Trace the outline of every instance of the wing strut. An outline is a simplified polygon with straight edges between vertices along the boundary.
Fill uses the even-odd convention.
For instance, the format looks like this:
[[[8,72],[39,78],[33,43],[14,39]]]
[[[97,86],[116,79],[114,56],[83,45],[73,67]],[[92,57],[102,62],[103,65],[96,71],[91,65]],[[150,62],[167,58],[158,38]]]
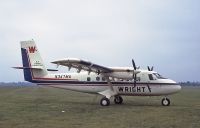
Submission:
[[[114,89],[112,84],[109,78],[110,77],[106,77],[109,88],[101,92],[97,92],[102,95],[103,95],[107,98],[109,99],[113,96],[117,95],[117,93]]]
[[[108,85],[110,88],[110,90],[114,91],[113,85],[112,84],[109,78],[110,77],[106,77]]]

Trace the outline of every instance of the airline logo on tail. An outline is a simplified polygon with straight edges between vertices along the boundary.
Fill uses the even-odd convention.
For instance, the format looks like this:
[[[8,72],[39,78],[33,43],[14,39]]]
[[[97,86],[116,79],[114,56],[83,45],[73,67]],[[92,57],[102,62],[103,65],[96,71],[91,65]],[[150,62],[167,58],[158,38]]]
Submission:
[[[30,48],[29,46],[29,53],[35,53],[36,50],[37,52],[37,50],[35,46],[31,46]]]

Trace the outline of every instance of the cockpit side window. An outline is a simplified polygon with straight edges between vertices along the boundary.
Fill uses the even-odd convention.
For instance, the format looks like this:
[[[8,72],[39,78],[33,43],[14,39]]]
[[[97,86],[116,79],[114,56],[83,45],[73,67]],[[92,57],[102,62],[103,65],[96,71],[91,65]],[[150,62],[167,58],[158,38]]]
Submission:
[[[161,76],[161,75],[157,73],[153,73],[154,76],[156,76],[156,78],[161,79],[167,79]]]
[[[153,75],[152,74],[148,74],[149,78],[149,80],[154,80],[153,77]]]

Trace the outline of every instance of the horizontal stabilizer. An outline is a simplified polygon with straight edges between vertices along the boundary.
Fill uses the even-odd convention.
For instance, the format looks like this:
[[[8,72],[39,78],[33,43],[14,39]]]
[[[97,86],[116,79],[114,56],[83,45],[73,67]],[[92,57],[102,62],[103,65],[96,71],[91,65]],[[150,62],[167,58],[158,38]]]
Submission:
[[[38,67],[13,67],[11,68],[18,69],[35,69],[42,70],[44,68]]]
[[[28,67],[13,67],[11,68],[18,69],[35,69],[42,70],[44,68],[34,67],[30,67],[32,68]],[[47,71],[59,71],[56,69],[47,69]]]

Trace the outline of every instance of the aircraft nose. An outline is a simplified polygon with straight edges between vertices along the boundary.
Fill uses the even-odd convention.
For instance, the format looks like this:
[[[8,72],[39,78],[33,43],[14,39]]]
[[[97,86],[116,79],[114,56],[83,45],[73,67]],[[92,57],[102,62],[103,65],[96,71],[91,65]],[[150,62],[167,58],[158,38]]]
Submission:
[[[175,93],[180,91],[181,89],[181,85],[174,81],[170,79],[169,81],[174,84],[175,84],[173,88],[174,92]]]
[[[181,89],[181,85],[176,85],[176,92],[180,91]]]

